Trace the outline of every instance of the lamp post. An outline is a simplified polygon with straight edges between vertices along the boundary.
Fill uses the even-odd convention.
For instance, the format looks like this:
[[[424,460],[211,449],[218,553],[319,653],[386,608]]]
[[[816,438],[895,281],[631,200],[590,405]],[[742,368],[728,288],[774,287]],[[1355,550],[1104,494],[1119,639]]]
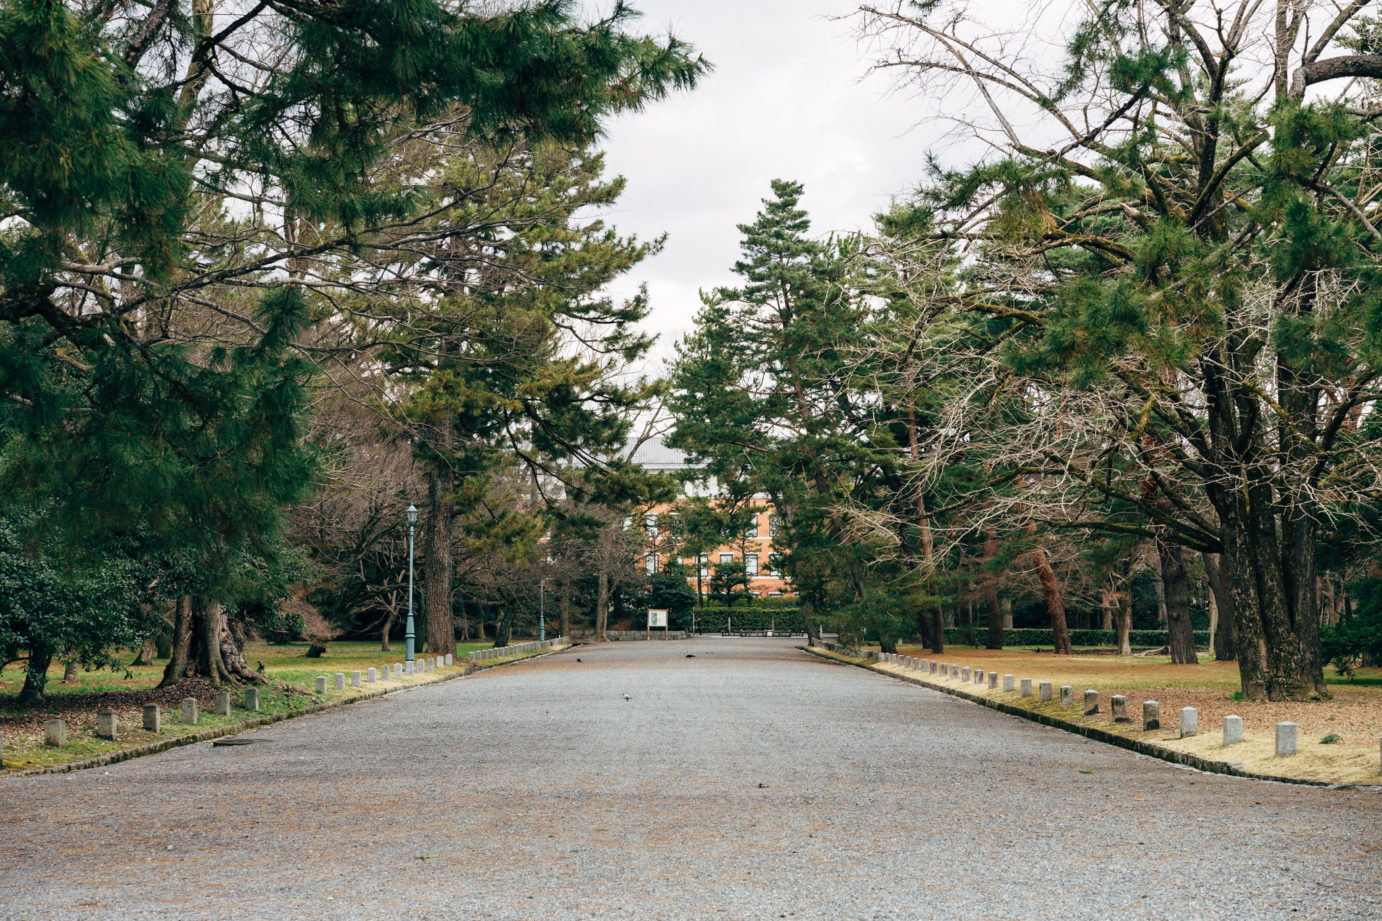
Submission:
[[[406,625],[406,646],[405,659],[409,664],[415,661],[415,630],[413,604],[414,561],[414,534],[415,526],[418,516],[418,509],[411,503],[406,512],[409,526],[409,560],[408,583],[408,609]]]
[[[540,601],[539,624],[539,636],[540,642],[545,642],[545,576],[540,581]]]

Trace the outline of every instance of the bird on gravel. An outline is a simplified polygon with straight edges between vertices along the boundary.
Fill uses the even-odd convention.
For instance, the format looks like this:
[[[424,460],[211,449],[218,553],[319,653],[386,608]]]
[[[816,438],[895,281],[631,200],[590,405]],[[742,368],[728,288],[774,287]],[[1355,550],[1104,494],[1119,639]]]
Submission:
[[[697,657],[693,654],[686,654],[685,658],[694,658]]]
[[[632,696],[627,693],[623,693],[623,698],[626,702],[632,700]]]
[[[578,663],[582,663],[582,659],[578,657],[575,661]]]

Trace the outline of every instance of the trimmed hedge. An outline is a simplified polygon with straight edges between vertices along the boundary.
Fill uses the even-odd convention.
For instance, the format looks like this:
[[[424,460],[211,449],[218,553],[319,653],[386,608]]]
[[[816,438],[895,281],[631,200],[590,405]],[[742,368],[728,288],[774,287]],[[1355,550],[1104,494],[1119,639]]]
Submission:
[[[698,632],[724,632],[730,625],[736,631],[744,630],[753,631],[771,629],[775,631],[800,633],[805,631],[805,623],[798,607],[740,607],[706,606],[695,609],[694,615]]]
[[[1008,629],[1003,631],[1003,646],[1030,647],[1054,646],[1053,630],[1049,629]],[[1072,647],[1116,647],[1118,640],[1116,631],[1074,629],[1070,631]],[[946,628],[945,633],[945,643],[956,645],[983,645],[987,632],[985,627],[977,626],[973,628]],[[1168,645],[1169,641],[1168,632],[1164,630],[1135,630],[1130,632],[1130,644],[1135,647],[1156,647]],[[1197,646],[1206,647],[1211,643],[1208,631],[1196,631],[1193,638]]]

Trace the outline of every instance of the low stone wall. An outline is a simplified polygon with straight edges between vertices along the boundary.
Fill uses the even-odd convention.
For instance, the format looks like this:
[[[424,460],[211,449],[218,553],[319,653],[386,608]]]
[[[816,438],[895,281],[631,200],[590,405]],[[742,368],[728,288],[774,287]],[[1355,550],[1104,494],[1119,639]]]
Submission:
[[[516,656],[528,655],[562,646],[570,645],[572,639],[563,636],[544,641],[519,644],[474,651],[469,654],[469,662],[472,667],[481,666],[493,661],[512,658]]]
[[[645,631],[607,631],[607,639],[613,641],[641,641],[649,638],[649,633]],[[688,635],[685,631],[671,631],[665,632],[659,628],[651,630],[651,639],[656,640],[668,639],[673,640],[679,640],[686,639]],[[595,638],[594,631],[571,631],[571,639],[589,641]]]

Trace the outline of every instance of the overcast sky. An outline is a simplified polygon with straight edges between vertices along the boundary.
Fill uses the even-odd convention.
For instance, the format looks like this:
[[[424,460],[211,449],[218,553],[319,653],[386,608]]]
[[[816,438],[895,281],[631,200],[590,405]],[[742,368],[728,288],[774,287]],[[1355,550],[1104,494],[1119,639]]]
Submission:
[[[841,0],[633,0],[644,15],[637,32],[674,35],[696,46],[716,67],[696,89],[612,122],[604,145],[610,172],[625,176],[629,185],[620,203],[605,216],[622,232],[645,238],[668,233],[665,251],[636,268],[621,291],[648,283],[653,313],[648,325],[663,335],[656,356],[669,356],[673,343],[692,328],[700,289],[735,282],[731,267],[738,255],[738,224],[752,222],[775,177],[800,181],[806,186],[803,201],[817,233],[865,229],[874,215],[921,180],[926,148],[937,139],[913,128],[922,114],[918,101],[895,93],[886,75],[866,76],[869,60],[853,34],[854,23],[830,18],[851,13],[856,3]]]

